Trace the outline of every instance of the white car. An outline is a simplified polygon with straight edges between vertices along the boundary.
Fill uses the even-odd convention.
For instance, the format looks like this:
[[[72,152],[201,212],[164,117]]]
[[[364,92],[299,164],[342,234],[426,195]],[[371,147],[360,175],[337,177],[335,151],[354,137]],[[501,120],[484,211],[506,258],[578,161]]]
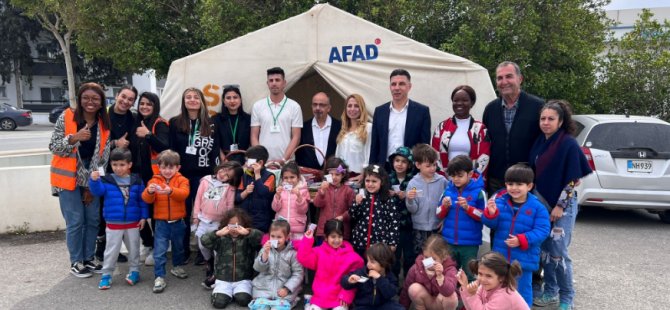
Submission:
[[[652,117],[617,115],[574,115],[578,127],[576,139],[582,148],[594,172],[583,179],[577,189],[579,194],[579,204],[583,206],[594,206],[615,209],[644,209],[657,214],[663,222],[670,223],[670,123]]]

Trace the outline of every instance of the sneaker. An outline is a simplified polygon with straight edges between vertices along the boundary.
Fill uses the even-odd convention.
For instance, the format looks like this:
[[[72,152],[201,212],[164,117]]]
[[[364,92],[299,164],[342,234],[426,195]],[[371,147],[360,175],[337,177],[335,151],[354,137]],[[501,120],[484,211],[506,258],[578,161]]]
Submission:
[[[144,262],[146,266],[153,266],[155,263],[154,258],[154,254],[153,256],[154,251],[155,250],[151,249]]]
[[[215,287],[214,286],[216,280],[214,276],[212,276],[205,278],[205,280],[200,284],[206,289],[211,290]]]
[[[200,252],[199,250],[195,259],[195,265],[203,265],[207,262],[206,261]]]
[[[101,290],[106,290],[110,288],[111,288],[112,280],[112,279],[111,275],[107,274],[106,274],[104,275],[103,275],[99,283],[99,284],[98,288]]]
[[[562,301],[559,305],[558,309],[561,310],[571,310],[573,309],[572,305],[566,303],[562,303]]]
[[[94,274],[81,262],[76,262],[71,265],[70,273],[75,276],[79,278],[87,278],[92,276]]]
[[[183,279],[187,278],[189,276],[181,266],[175,266],[177,267],[173,267],[170,271],[171,274],[178,278]]]
[[[551,305],[558,304],[559,302],[559,297],[557,296],[550,296],[546,294],[543,294],[542,296],[533,300],[533,305],[540,307],[545,307]]]
[[[139,281],[140,277],[139,272],[137,271],[131,271],[126,277],[125,279],[128,284],[132,286],[133,285],[134,285]]]
[[[121,254],[119,254],[117,260],[118,263],[124,263],[128,261],[128,259],[125,255]]]
[[[91,271],[92,272],[98,274],[102,273],[102,265],[98,263],[94,260],[89,260],[91,261],[86,261],[83,263],[85,267]]]
[[[153,291],[155,293],[161,293],[165,289],[166,285],[165,279],[161,277],[157,277],[154,282]]]

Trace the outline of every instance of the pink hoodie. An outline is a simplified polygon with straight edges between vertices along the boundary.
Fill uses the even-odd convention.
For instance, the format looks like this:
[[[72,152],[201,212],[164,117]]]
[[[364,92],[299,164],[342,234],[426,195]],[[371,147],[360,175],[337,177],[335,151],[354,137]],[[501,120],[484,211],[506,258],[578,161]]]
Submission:
[[[352,246],[348,242],[344,241],[338,249],[333,248],[325,242],[320,246],[313,248],[314,238],[310,238],[304,237],[298,250],[297,260],[305,267],[316,271],[312,287],[314,292],[311,299],[311,303],[322,308],[334,308],[340,306],[340,300],[348,304],[352,304],[357,290],[349,290],[343,289],[340,283],[342,277],[346,274],[364,266],[362,258],[355,253]]]
[[[272,201],[272,208],[276,213],[275,219],[276,218],[282,217],[288,221],[291,227],[291,233],[304,233],[306,229],[307,214],[310,196],[308,189],[304,181],[300,181],[297,186],[302,201],[298,203],[298,195],[292,193],[289,191],[283,189],[281,193],[277,193]]]
[[[194,208],[191,216],[195,219],[200,215],[208,220],[215,222],[220,222],[222,219],[226,211],[234,208],[235,188],[227,184],[222,183],[208,175],[201,179],[195,199],[194,204]]]
[[[515,290],[506,288],[498,287],[489,291],[480,286],[475,295],[469,295],[465,289],[461,288],[461,297],[465,306],[469,310],[527,310],[529,309],[528,305],[520,294]]]

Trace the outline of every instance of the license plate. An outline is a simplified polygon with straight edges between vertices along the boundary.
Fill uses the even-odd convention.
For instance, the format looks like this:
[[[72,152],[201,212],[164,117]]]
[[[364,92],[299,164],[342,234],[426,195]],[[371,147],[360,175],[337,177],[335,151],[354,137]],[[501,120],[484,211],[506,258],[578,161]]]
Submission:
[[[652,173],[652,161],[644,160],[628,160],[627,163],[627,171],[630,172]]]

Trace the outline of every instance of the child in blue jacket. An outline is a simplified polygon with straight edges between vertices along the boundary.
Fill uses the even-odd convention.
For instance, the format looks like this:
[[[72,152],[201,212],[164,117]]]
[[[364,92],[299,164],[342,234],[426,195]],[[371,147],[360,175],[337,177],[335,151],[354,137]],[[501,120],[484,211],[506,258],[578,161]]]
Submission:
[[[522,274],[518,280],[518,291],[531,309],[532,307],[532,273],[539,268],[540,254],[540,245],[549,236],[550,228],[549,214],[543,203],[535,196],[529,192],[533,186],[534,174],[531,168],[524,164],[515,164],[508,169],[505,174],[506,193],[497,199],[491,198],[487,203],[482,222],[496,232],[492,244],[492,250],[500,253],[510,261],[516,260],[521,264]]]
[[[257,145],[246,150],[246,155],[247,161],[245,165],[246,170],[235,196],[235,205],[244,209],[252,218],[252,227],[259,230],[264,233],[268,233],[272,220],[274,219],[275,213],[272,208],[272,203],[275,193],[276,180],[274,175],[265,168],[269,155],[267,149],[261,145]]]
[[[103,266],[101,272],[103,274],[98,289],[105,290],[111,288],[112,274],[115,268],[122,242],[124,242],[129,252],[129,259],[130,269],[125,279],[129,285],[135,285],[139,280],[139,269],[140,231],[144,226],[149,215],[148,205],[142,200],[141,195],[145,188],[139,175],[130,173],[132,162],[131,152],[124,148],[117,148],[111,152],[110,158],[113,174],[101,176],[99,170],[91,173],[89,185],[93,196],[104,197],[103,216],[106,222],[106,243]]]
[[[449,182],[442,199],[442,205],[438,207],[437,214],[443,221],[441,233],[449,245],[451,257],[456,263],[458,269],[466,266],[470,260],[476,260],[479,247],[482,243],[482,228],[481,217],[487,200],[484,188],[484,181],[481,174],[475,175],[472,160],[466,155],[458,155],[449,161],[446,171],[450,178]],[[465,268],[469,281],[476,280],[469,270],[469,268]]]

